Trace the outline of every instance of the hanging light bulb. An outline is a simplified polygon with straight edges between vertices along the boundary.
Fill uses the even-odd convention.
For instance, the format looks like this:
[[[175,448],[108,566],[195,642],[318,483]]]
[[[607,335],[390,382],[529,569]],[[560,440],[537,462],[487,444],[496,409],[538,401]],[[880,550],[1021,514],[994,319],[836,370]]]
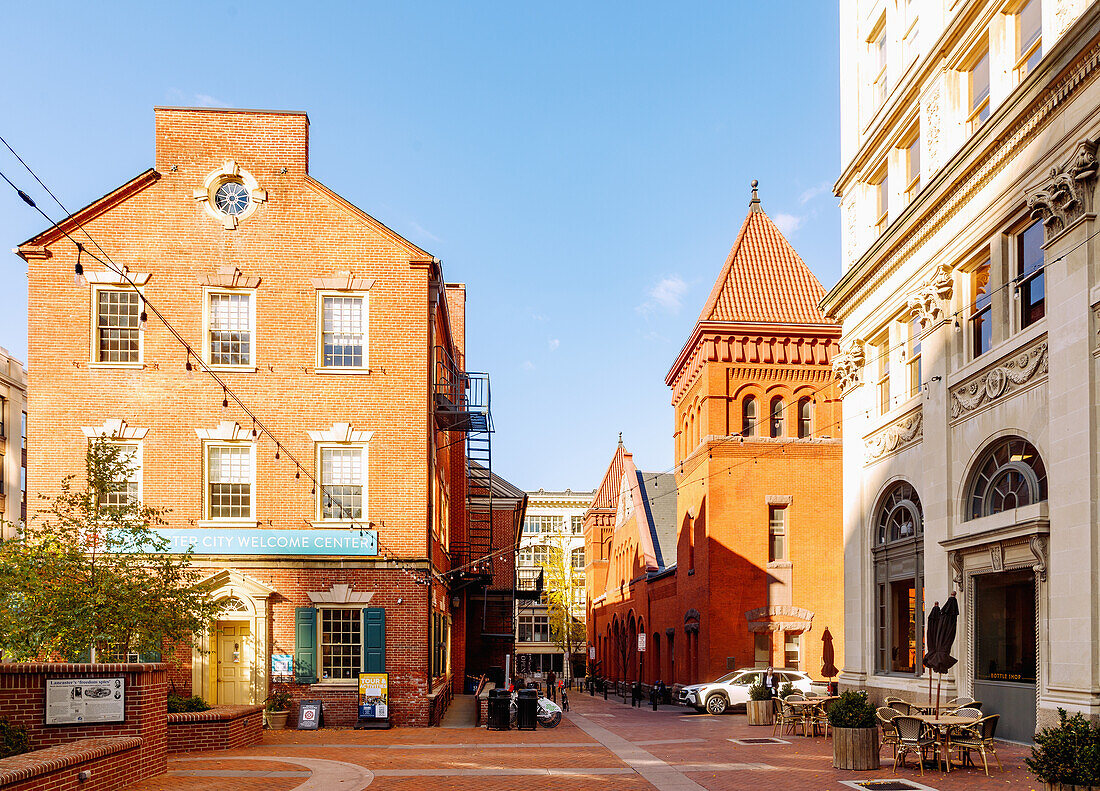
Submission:
[[[194,378],[194,367],[191,361],[191,356],[189,351],[186,358],[185,367],[186,373],[189,380]]]
[[[275,454],[275,458],[277,461],[280,457],[280,447],[281,446],[277,445]]]
[[[74,282],[76,286],[87,286],[87,280],[84,274],[84,270],[81,261],[81,255],[83,251],[83,246],[78,243],[77,248],[78,254],[74,269]]]
[[[311,495],[315,495],[316,493],[316,486],[314,483],[311,487]]]
[[[257,429],[256,428],[255,419],[253,419],[252,424],[252,438],[255,439],[258,437]]]
[[[296,471],[295,477],[296,479],[300,479],[300,468],[297,468]]]
[[[139,329],[143,331],[146,329],[148,319],[146,310],[144,308],[144,302],[143,304],[143,308],[139,315]]]
[[[222,406],[223,410],[228,410],[229,404],[226,390],[223,386],[223,399]]]
[[[955,332],[961,332],[961,325],[959,321],[957,315],[954,319],[953,326]]]

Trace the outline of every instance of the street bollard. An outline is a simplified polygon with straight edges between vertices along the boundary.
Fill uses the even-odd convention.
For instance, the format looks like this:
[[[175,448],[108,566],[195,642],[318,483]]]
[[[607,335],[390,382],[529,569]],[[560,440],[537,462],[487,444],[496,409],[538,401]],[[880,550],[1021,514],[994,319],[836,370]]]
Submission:
[[[658,708],[658,697],[657,688],[655,684],[651,691],[651,697],[652,709],[656,712]]]

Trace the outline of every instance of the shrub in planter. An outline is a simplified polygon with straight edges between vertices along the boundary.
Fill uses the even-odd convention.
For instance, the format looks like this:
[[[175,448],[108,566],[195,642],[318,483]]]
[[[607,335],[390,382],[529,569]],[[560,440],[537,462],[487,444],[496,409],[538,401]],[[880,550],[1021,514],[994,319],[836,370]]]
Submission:
[[[29,739],[25,728],[11,725],[7,719],[0,717],[0,759],[25,753],[30,751]]]
[[[778,693],[780,698],[786,699],[789,695],[794,694],[796,690],[791,682],[786,682],[781,685]]]
[[[285,728],[289,713],[292,697],[286,685],[278,684],[273,686],[270,694],[266,702],[264,715],[268,728],[274,730],[281,730]]]
[[[1085,788],[1100,785],[1100,726],[1088,722],[1080,713],[1068,718],[1065,710],[1058,709],[1060,721],[1058,725],[1045,728],[1035,734],[1031,757],[1024,760],[1028,767],[1050,789],[1060,789]]]
[[[757,683],[750,686],[748,690],[748,701],[745,706],[749,725],[771,725],[773,721],[773,708],[766,689],[762,684]]]
[[[208,710],[212,707],[200,696],[194,696],[186,697],[174,692],[169,692],[167,698],[167,713],[199,712]]]
[[[854,770],[870,770],[879,768],[879,735],[875,719],[875,709],[868,700],[865,691],[848,690],[832,703],[827,714],[829,722],[833,729],[834,768]]]

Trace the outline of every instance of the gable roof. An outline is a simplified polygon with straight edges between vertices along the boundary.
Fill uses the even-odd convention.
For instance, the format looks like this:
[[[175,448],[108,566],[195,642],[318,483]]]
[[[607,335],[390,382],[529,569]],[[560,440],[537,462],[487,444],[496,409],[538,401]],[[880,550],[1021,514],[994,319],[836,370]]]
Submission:
[[[636,471],[637,478],[641,493],[658,570],[662,570],[676,563],[677,488],[674,474]]]
[[[619,442],[614,455],[590,505],[590,509],[603,509],[612,510],[616,509],[618,504],[625,457],[630,455],[625,450],[620,434]]]
[[[711,292],[699,316],[698,322],[725,321],[805,324],[829,324],[817,305],[826,294],[823,287],[768,215],[763,211],[753,182],[753,194],[749,211]]]

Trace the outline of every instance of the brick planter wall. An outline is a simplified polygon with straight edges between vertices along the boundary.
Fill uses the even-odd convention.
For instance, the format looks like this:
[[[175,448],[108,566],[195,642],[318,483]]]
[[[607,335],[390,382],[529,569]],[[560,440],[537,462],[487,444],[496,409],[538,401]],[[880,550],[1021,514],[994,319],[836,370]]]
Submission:
[[[257,705],[226,705],[214,707],[207,711],[167,714],[167,751],[174,752],[224,750],[251,746],[262,742],[263,720],[262,707]]]
[[[0,760],[0,789],[7,791],[70,791],[75,788],[81,791],[114,791],[127,785],[140,776],[135,773],[140,770],[142,739],[134,737],[84,739]],[[87,781],[81,782],[77,776],[86,770],[92,774]]]
[[[40,751],[49,750],[47,760],[62,762],[63,775],[75,777],[76,771],[68,772],[65,755],[84,756],[89,748],[81,743],[90,740],[102,746],[109,737],[115,743],[121,737],[138,740],[136,744],[118,752],[92,757],[100,774],[112,773],[120,766],[130,783],[166,772],[167,720],[166,664],[127,664],[17,663],[0,665],[0,716],[7,718],[12,725],[26,728],[32,752],[0,762],[41,760]],[[116,724],[92,724],[77,726],[45,726],[45,679],[97,678],[105,677],[124,677],[126,698],[125,722]],[[100,788],[83,783],[81,789]],[[46,784],[49,789],[66,787]]]

